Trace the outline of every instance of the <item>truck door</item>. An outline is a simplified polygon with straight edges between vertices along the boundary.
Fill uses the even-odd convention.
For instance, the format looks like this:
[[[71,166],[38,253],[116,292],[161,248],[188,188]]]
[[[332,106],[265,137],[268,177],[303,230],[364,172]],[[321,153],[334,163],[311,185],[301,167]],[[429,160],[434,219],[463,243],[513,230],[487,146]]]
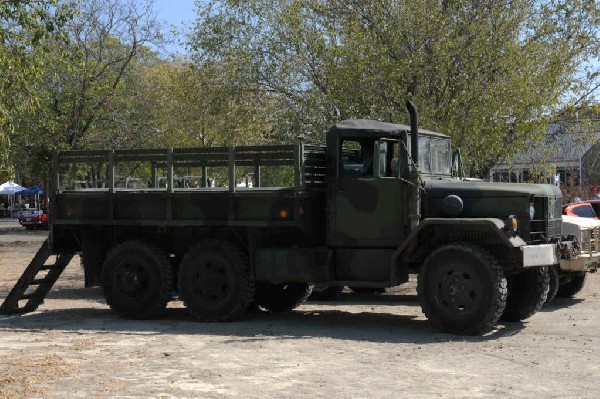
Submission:
[[[368,248],[396,248],[401,242],[405,232],[404,207],[404,183],[398,178],[401,152],[400,147],[401,143],[397,140],[378,140],[374,138],[340,138],[338,143],[337,170],[337,182],[333,185],[329,223],[329,245],[337,247]]]

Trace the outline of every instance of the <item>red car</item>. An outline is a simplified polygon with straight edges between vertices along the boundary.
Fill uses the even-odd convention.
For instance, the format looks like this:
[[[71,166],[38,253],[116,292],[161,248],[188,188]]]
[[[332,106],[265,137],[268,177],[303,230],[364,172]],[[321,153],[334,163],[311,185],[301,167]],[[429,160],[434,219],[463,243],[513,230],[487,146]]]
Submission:
[[[563,213],[564,215],[587,218],[598,219],[598,218],[593,206],[589,202],[585,201],[586,202],[581,202],[568,204],[563,207]]]
[[[29,230],[31,230],[37,227],[48,228],[49,214],[41,211],[23,211],[19,217],[19,223],[24,227]]]

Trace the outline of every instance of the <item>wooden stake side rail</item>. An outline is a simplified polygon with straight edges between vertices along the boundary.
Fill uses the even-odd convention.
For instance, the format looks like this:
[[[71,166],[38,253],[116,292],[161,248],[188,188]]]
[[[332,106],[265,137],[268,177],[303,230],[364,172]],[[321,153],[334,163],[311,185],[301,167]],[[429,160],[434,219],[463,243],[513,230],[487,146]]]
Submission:
[[[165,191],[173,191],[175,170],[183,168],[202,168],[202,187],[207,187],[207,168],[220,167],[228,167],[228,189],[232,192],[236,192],[236,167],[253,167],[253,179],[254,187],[261,187],[261,166],[289,166],[293,168],[293,189],[308,187],[315,189],[324,187],[325,181],[325,148],[320,146],[297,144],[289,145],[221,147],[147,149],[117,150],[77,150],[56,152],[53,158],[53,175],[51,192],[58,192],[61,184],[61,165],[70,164],[105,165],[107,181],[102,185],[111,192],[115,190],[116,168],[119,164],[138,162],[148,162],[152,167],[152,188],[158,188],[157,171],[162,169],[166,175]]]

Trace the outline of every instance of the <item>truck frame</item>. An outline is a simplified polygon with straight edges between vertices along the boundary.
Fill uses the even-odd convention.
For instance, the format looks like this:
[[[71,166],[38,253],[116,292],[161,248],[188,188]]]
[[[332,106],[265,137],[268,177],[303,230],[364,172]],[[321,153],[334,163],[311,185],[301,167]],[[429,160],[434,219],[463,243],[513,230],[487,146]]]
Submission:
[[[202,321],[226,321],[240,318],[250,307],[279,312],[293,309],[309,297],[312,284],[374,288],[392,287],[407,282],[410,273],[418,274],[418,297],[426,317],[439,329],[458,334],[482,334],[492,329],[501,318],[508,321],[523,320],[538,311],[547,297],[549,278],[545,265],[559,264],[561,194],[554,186],[472,182],[452,178],[450,139],[447,135],[419,129],[417,109],[408,102],[411,126],[364,120],[342,121],[329,130],[325,146],[303,144],[264,146],[75,151],[62,151],[54,154],[49,237],[0,308],[1,313],[26,313],[36,309],[75,253],[81,253],[86,287],[102,286],[108,305],[124,317],[143,320],[161,314],[176,292],[193,315]],[[57,255],[54,265],[45,264],[52,254]],[[287,179],[289,187],[272,187]],[[194,182],[178,176],[200,176]],[[217,181],[217,187],[210,187],[209,178]]]

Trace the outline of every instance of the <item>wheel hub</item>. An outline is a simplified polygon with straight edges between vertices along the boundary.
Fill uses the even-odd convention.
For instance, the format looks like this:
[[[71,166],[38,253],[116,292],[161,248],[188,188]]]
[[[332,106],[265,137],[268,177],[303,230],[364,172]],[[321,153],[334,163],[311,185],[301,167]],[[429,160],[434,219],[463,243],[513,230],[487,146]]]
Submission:
[[[223,297],[227,295],[230,290],[230,285],[226,270],[222,265],[210,263],[204,263],[198,268],[198,272],[195,277],[195,286],[197,291],[202,299],[208,302],[214,303],[220,301]]]
[[[118,290],[123,297],[130,300],[137,299],[143,296],[143,295],[147,289],[147,273],[145,268],[141,265],[128,263],[124,263],[119,269],[116,274],[116,281]]]
[[[461,313],[469,309],[476,299],[477,295],[476,291],[472,282],[472,277],[468,272],[457,269],[450,269],[440,274],[438,286],[438,297],[441,303],[444,307],[457,313]]]

